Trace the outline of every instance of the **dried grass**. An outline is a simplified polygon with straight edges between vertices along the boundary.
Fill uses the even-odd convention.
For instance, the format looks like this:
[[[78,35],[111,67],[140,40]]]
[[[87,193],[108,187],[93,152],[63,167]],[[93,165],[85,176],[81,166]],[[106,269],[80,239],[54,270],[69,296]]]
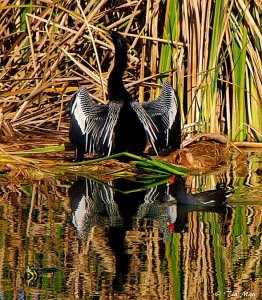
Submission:
[[[52,133],[57,130],[63,135],[67,136],[69,119],[64,112],[72,95],[80,85],[86,85],[93,98],[103,103],[106,103],[106,92],[107,80],[113,47],[103,30],[117,29],[127,36],[132,36],[130,40],[130,58],[125,80],[127,87],[134,95],[144,95],[144,88],[147,84],[147,79],[150,79],[150,88],[146,88],[146,93],[151,93],[152,79],[158,77],[156,65],[157,53],[155,43],[160,44],[167,41],[155,38],[159,35],[152,28],[148,28],[154,13],[158,13],[159,5],[152,11],[149,3],[146,9],[143,1],[100,1],[97,6],[97,1],[81,2],[64,1],[62,5],[49,1],[36,1],[31,5],[16,5],[11,1],[6,1],[4,6],[0,7],[2,13],[0,19],[1,52],[0,83],[0,100],[1,104],[0,113],[0,126],[3,136],[9,136],[15,133]],[[151,62],[146,59],[152,48],[154,60],[154,73],[150,72]],[[147,99],[153,95],[146,95]],[[144,16],[145,12],[147,16],[145,21]]]
[[[42,134],[55,136],[59,133],[64,138],[68,136],[69,116],[65,114],[65,110],[73,94],[80,85],[86,85],[93,99],[106,104],[107,80],[112,60],[113,46],[103,30],[116,29],[125,35],[129,43],[129,61],[124,80],[125,85],[135,98],[141,102],[156,98],[161,77],[169,78],[177,92],[181,105],[184,134],[189,135],[195,132],[224,133],[234,140],[262,141],[262,112],[261,90],[262,84],[261,61],[261,52],[262,38],[259,14],[261,7],[258,1],[247,5],[241,0],[216,2],[215,7],[210,0],[204,2],[188,0],[182,1],[141,0],[131,1],[114,0],[90,1],[64,1],[60,3],[47,0],[34,1],[27,5],[6,0],[0,6],[0,134],[4,137],[9,137],[19,133],[35,135]]]

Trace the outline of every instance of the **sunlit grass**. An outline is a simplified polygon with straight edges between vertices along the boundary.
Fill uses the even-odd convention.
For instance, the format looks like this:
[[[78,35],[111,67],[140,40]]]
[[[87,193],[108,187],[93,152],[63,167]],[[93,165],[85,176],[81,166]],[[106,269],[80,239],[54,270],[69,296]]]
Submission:
[[[30,155],[39,154],[49,154],[61,152],[66,150],[65,145],[51,145],[49,146],[21,151],[5,151],[0,148],[0,163],[18,163],[21,165],[30,165],[45,169],[51,169],[55,172],[80,171],[71,169],[75,167],[81,167],[100,163],[112,159],[129,158],[131,166],[137,167],[140,171],[146,172],[149,176],[147,179],[151,179],[150,178],[150,174],[156,174],[164,176],[175,174],[185,176],[188,168],[163,162],[157,159],[145,158],[126,152],[117,153],[109,156],[90,159],[80,162],[65,162],[57,161],[47,156],[30,158]],[[134,169],[133,171],[127,170],[119,170],[117,171],[113,170],[107,174],[120,177],[136,176],[138,174]],[[85,172],[83,169],[79,172]]]
[[[64,115],[65,108],[73,93],[82,84],[86,85],[93,98],[105,104],[107,79],[110,69],[112,46],[102,30],[118,30],[127,36],[130,47],[128,68],[125,77],[125,84],[136,100],[143,101],[154,98],[159,92],[159,84],[164,77],[173,85],[181,104],[183,131],[186,137],[197,131],[227,134],[234,141],[262,141],[262,103],[261,48],[262,42],[260,9],[256,2],[252,4],[239,0],[233,2],[223,1],[211,1],[201,2],[170,0],[150,2],[119,3],[111,10],[111,1],[89,1],[87,8],[81,6],[80,2],[48,3],[42,0],[28,4],[15,5],[12,1],[7,1],[1,7],[0,25],[2,36],[0,77],[1,129],[2,134],[7,137],[14,132],[39,132],[43,130],[68,134],[69,118]]]

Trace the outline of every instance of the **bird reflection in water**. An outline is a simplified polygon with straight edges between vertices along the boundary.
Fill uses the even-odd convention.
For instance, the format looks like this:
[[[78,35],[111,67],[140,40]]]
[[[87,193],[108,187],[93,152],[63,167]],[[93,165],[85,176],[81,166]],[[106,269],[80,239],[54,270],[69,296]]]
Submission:
[[[173,181],[168,184],[159,185],[148,189],[141,189],[141,184],[137,182],[123,179],[118,179],[113,182],[109,182],[105,184],[98,183],[87,178],[82,178],[76,181],[72,186],[69,191],[72,213],[72,222],[77,232],[78,237],[83,239],[88,237],[94,227],[108,225],[106,229],[107,231],[108,244],[115,256],[115,273],[114,289],[118,290],[123,286],[125,276],[128,272],[130,258],[126,250],[126,232],[135,228],[135,224],[142,220],[150,220],[155,222],[162,233],[164,242],[173,233],[181,232],[186,229],[188,213],[194,211],[216,212],[225,215],[227,210],[226,200],[230,196],[230,192],[223,186],[217,186],[217,189],[199,193],[193,195],[186,192],[184,180],[181,176],[175,176]]]
[[[106,185],[101,184],[93,181],[87,178],[82,178],[74,182],[69,191],[70,202],[72,211],[72,222],[77,231],[78,236],[81,238],[87,237],[93,227],[100,225],[104,223],[105,219],[108,219],[111,227],[118,227],[123,225],[123,219],[119,213],[118,207],[114,199],[114,193],[112,188]]]

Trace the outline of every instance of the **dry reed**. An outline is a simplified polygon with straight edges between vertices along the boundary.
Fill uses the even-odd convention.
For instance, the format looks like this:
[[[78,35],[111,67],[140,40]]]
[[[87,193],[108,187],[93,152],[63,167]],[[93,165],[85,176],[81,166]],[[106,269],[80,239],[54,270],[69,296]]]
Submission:
[[[202,4],[200,1],[141,1],[84,1],[73,2],[68,0],[61,3],[43,0],[36,1],[26,4],[6,0],[0,6],[0,132],[3,137],[9,137],[18,133],[54,135],[58,133],[63,137],[67,137],[69,118],[64,112],[73,94],[81,84],[86,86],[95,100],[106,103],[106,93],[107,79],[111,64],[113,47],[103,30],[118,30],[126,36],[129,43],[129,62],[124,81],[127,88],[134,96],[135,100],[142,102],[154,98],[158,93],[160,79],[169,77],[180,99],[184,132],[188,134],[196,131],[227,134],[232,139],[242,141],[261,141],[262,115],[261,103],[262,95],[261,54],[262,36],[259,15],[262,6],[256,1],[248,6],[241,0],[216,2],[215,7],[210,0]]]

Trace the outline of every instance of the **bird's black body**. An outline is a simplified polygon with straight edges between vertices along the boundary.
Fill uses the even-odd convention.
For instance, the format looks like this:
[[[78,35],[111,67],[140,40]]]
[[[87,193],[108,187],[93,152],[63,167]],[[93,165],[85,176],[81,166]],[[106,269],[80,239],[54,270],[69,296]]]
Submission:
[[[85,87],[81,87],[74,96],[71,103],[71,124],[69,136],[71,143],[75,148],[75,161],[82,161],[85,153],[95,153],[105,155],[127,151],[136,154],[142,154],[145,149],[148,140],[156,153],[166,152],[180,148],[181,133],[179,108],[178,103],[172,88],[168,83],[164,82],[160,96],[154,101],[142,105],[136,102],[133,102],[130,93],[125,89],[122,78],[127,65],[127,45],[123,37],[118,33],[112,31],[111,36],[115,49],[115,59],[114,66],[110,74],[108,81],[108,93],[109,105],[99,105],[93,102],[88,93]]]
[[[114,153],[118,153],[123,152],[128,150],[130,152],[134,154],[139,154],[143,153],[147,142],[147,138],[145,130],[143,125],[139,119],[138,119],[137,115],[131,106],[129,102],[123,103],[121,111],[120,110],[118,121],[115,127],[115,136],[114,138],[115,142]]]

